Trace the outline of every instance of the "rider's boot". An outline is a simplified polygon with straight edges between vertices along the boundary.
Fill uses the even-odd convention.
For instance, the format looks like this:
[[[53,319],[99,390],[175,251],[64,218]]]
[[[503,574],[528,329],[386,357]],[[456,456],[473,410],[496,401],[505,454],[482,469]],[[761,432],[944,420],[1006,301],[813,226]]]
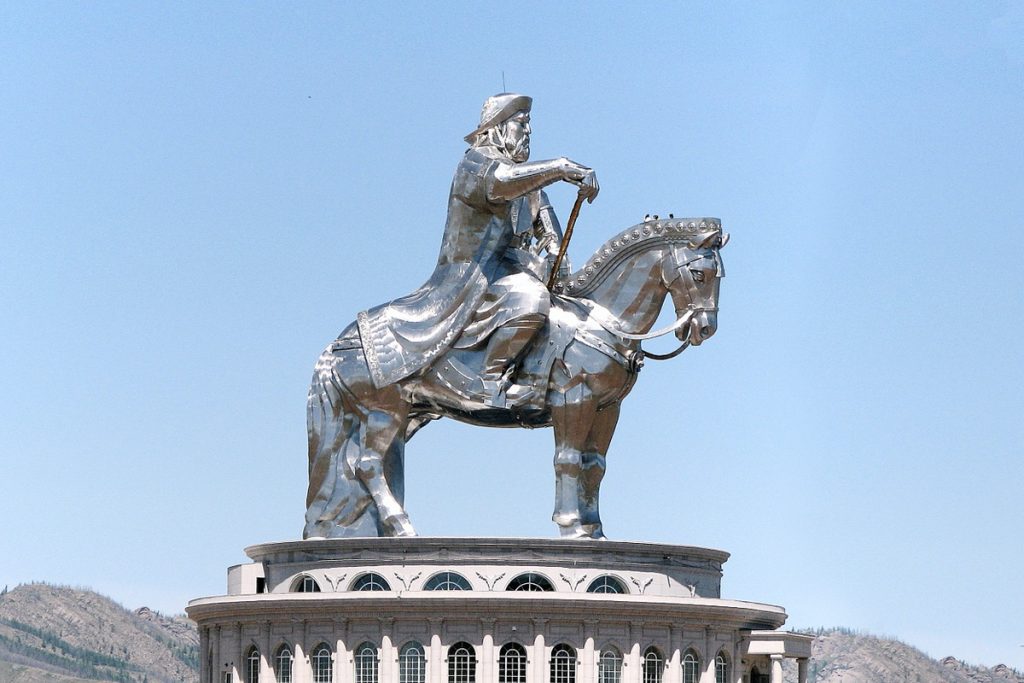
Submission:
[[[512,382],[512,371],[515,363],[526,349],[544,323],[544,317],[537,315],[526,315],[515,319],[498,328],[492,335],[488,343],[486,356],[480,378],[484,394],[488,397],[488,404],[493,407],[517,407],[529,401],[534,395],[533,387]]]

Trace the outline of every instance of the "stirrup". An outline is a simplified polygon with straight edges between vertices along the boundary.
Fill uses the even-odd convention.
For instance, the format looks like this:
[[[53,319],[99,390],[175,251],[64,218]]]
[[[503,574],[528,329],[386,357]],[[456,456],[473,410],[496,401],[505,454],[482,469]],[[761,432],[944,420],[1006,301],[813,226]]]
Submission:
[[[504,395],[503,407],[510,408],[518,408],[530,405],[537,394],[533,386],[515,383],[511,383],[505,388]]]
[[[478,380],[481,386],[480,394],[484,401],[491,407],[504,407],[504,390],[506,383],[504,379],[500,378],[496,380],[480,377]]]
[[[482,389],[480,393],[488,406],[494,408],[516,408],[528,403],[534,398],[535,392],[532,386],[514,383],[510,378],[511,372],[506,370],[506,373],[497,379],[477,378]]]

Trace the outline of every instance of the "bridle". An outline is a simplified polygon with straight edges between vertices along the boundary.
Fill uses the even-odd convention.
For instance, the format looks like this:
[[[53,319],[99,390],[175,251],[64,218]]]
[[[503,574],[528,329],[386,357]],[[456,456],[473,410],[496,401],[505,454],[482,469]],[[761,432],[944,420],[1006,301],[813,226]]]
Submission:
[[[684,311],[676,310],[677,320],[669,325],[651,332],[640,334],[630,333],[622,330],[613,322],[600,315],[594,316],[598,323],[609,332],[626,341],[645,341],[667,335],[690,324],[696,314],[707,312],[717,313],[719,309],[717,305],[710,305],[709,298],[702,296],[692,273],[689,268],[690,264],[706,258],[706,255],[698,255],[680,263],[680,249],[673,248],[672,254],[676,264],[674,269],[679,275],[668,283],[669,287],[677,280],[682,280],[689,296],[690,303]],[[689,347],[691,343],[688,336],[677,349],[665,354],[658,354],[638,349],[638,357],[630,362],[639,369],[646,357],[655,360],[668,360],[677,356]],[[727,237],[720,237],[713,253],[717,268],[716,277],[721,277],[722,265],[718,250],[728,241]],[[698,300],[706,305],[697,305]]]

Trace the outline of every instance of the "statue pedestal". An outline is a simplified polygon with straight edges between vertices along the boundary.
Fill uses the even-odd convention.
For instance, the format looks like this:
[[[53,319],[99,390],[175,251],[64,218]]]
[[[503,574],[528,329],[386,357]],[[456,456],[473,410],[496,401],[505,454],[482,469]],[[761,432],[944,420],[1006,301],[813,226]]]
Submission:
[[[228,569],[228,595],[191,600],[186,611],[200,628],[202,683],[263,683],[288,680],[294,683],[717,683],[781,683],[781,658],[809,658],[812,637],[778,631],[787,618],[782,607],[721,598],[722,566],[729,554],[715,549],[635,542],[546,539],[413,537],[312,540],[261,544],[245,549],[252,562]]]

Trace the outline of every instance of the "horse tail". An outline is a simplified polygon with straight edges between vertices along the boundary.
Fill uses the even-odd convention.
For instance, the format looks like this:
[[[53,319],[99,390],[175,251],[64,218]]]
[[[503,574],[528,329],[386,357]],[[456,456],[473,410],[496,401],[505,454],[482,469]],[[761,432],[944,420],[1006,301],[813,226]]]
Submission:
[[[312,484],[312,480],[323,481],[325,474],[324,449],[336,440],[338,430],[344,420],[344,410],[341,399],[340,387],[333,366],[333,355],[329,346],[320,357],[315,366],[307,399],[308,473]],[[307,497],[307,506],[311,505],[315,490],[311,484]]]
[[[333,342],[320,356],[315,366],[307,399],[308,479],[306,524],[303,537],[328,537],[340,525],[345,525],[360,517],[372,500],[356,478],[346,458],[351,452],[358,452],[360,435],[364,428],[359,411],[351,404],[354,399],[342,380],[342,366],[353,351],[339,350]]]

